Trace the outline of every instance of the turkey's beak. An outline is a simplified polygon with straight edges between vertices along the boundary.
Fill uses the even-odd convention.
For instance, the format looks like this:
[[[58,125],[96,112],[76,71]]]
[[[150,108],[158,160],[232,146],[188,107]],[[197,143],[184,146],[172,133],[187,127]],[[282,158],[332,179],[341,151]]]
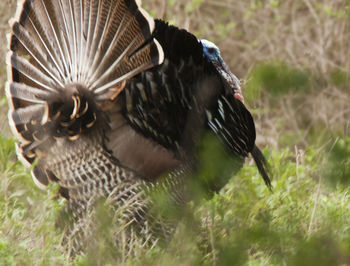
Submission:
[[[224,61],[220,56],[216,64],[215,65],[218,71],[226,82],[227,82],[230,87],[230,88],[234,90],[234,97],[242,102],[244,102],[244,98],[241,90],[240,83],[239,79],[232,73]]]

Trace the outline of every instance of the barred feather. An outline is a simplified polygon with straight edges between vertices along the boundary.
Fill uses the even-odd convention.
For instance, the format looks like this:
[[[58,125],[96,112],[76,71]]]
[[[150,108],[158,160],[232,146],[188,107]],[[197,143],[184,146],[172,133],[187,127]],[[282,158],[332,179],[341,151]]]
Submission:
[[[72,143],[70,147],[66,145],[55,145],[48,156],[55,158],[45,165],[51,170],[49,174],[53,179],[60,176],[61,193],[68,201],[68,210],[73,210],[73,216],[74,222],[65,234],[64,239],[66,246],[71,254],[79,253],[88,245],[87,241],[93,236],[94,224],[90,218],[95,209],[96,202],[100,199],[104,199],[113,208],[112,217],[116,217],[113,221],[123,225],[128,237],[132,237],[130,230],[134,230],[145,240],[144,245],[155,243],[161,235],[167,236],[174,228],[166,226],[166,221],[158,216],[152,216],[151,208],[154,194],[160,191],[165,191],[172,204],[184,204],[188,198],[185,187],[186,168],[182,168],[174,172],[165,179],[157,182],[150,182],[145,180],[134,171],[121,165],[101,144],[98,138],[84,136]],[[123,240],[116,238],[117,245],[121,244]],[[160,231],[160,225],[165,226],[164,231]]]
[[[21,158],[31,163],[39,153],[43,157],[54,143],[61,138],[66,138],[72,142],[76,140],[83,134],[105,134],[108,118],[101,111],[108,102],[112,102],[123,88],[126,80],[144,70],[162,62],[163,52],[159,44],[152,36],[154,25],[153,19],[133,1],[125,0],[25,0],[19,7],[16,17],[11,22],[13,33],[9,41],[10,50],[8,56],[8,82],[6,86],[6,92],[10,105],[9,118],[12,130],[21,141],[18,151]],[[45,171],[34,170],[33,174],[40,173],[37,182],[47,185],[48,176],[45,180]]]

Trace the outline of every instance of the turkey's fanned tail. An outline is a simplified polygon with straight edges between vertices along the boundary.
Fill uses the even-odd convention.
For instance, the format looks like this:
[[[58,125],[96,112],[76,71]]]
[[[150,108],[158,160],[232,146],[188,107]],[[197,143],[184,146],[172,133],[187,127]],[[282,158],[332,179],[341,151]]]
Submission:
[[[9,38],[10,50],[7,57],[8,71],[8,81],[6,85],[6,94],[10,103],[9,119],[12,130],[20,141],[17,150],[19,158],[28,165],[32,164],[39,155],[39,164],[31,171],[36,182],[42,187],[47,185],[51,178],[45,166],[46,155],[54,145],[69,145],[84,135],[89,134],[98,138],[101,145],[103,144],[108,118],[104,112],[124,88],[126,80],[144,70],[162,62],[164,55],[159,43],[152,36],[154,21],[134,0],[25,0],[19,5],[16,17],[11,20],[13,34]]]

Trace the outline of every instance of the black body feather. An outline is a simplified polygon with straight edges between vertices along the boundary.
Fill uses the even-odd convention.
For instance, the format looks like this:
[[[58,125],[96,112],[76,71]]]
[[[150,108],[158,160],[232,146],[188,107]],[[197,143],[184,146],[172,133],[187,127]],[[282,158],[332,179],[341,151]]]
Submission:
[[[195,36],[188,32],[169,25],[161,20],[156,20],[155,29],[153,35],[159,42],[163,49],[165,58],[164,63],[139,74],[128,81],[125,89],[120,95],[120,100],[122,107],[122,112],[129,125],[141,135],[151,140],[157,145],[162,145],[165,149],[170,150],[178,161],[173,166],[178,166],[189,161],[195,161],[195,148],[203,135],[209,132],[214,132],[224,144],[232,156],[241,158],[242,162],[251,152],[266,185],[271,186],[266,168],[261,166],[266,164],[263,156],[257,156],[259,150],[255,145],[255,128],[253,118],[242,102],[234,97],[234,92],[224,81],[211,62],[204,57],[202,45]],[[118,158],[127,165],[133,166],[133,162],[125,160],[123,154],[118,153]],[[166,168],[149,178],[156,180],[158,176],[172,169]],[[148,175],[140,169],[141,174]]]

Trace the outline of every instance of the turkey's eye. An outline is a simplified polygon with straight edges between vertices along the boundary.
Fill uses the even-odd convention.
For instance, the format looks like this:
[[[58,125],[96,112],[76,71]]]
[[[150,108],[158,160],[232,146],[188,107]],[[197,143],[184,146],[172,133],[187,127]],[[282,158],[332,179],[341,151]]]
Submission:
[[[208,52],[211,54],[214,54],[215,50],[214,48],[208,48]]]

